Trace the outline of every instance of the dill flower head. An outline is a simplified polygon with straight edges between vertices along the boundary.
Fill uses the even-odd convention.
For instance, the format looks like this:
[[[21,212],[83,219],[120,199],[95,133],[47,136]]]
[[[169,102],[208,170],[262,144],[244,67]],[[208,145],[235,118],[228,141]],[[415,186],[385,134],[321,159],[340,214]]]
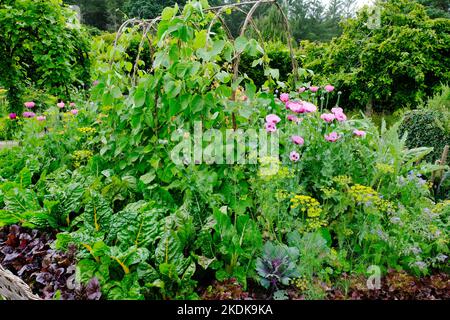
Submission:
[[[72,156],[73,162],[74,167],[76,168],[80,167],[83,163],[87,162],[93,155],[93,152],[89,150],[76,150],[73,154]]]
[[[291,206],[292,209],[299,208],[301,212],[306,213],[308,218],[313,218],[320,217],[323,211],[321,207],[320,208],[320,203],[315,199],[309,196],[303,195],[295,195],[291,200],[292,205]]]
[[[385,174],[393,174],[394,172],[394,167],[391,165],[380,163],[376,163],[376,165],[375,166],[378,171]]]
[[[87,135],[92,135],[96,133],[96,129],[91,127],[81,127],[77,129],[79,132]]]
[[[332,178],[333,182],[334,182],[339,185],[348,185],[353,182],[352,181],[351,177],[350,177],[347,175],[339,175]]]

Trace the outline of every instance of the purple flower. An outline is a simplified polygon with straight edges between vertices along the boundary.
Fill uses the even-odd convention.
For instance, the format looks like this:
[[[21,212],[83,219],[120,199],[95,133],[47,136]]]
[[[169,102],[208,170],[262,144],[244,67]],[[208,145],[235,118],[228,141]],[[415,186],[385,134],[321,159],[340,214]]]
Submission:
[[[11,120],[15,120],[17,118],[17,114],[15,113],[11,113],[10,112],[9,117]]]

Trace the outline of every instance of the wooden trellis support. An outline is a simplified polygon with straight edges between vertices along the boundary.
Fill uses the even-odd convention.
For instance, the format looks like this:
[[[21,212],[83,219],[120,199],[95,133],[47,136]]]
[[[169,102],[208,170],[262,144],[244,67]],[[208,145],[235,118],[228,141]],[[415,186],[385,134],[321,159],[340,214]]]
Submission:
[[[264,46],[262,39],[261,34],[253,20],[253,16],[257,8],[264,4],[272,5],[276,7],[282,16],[287,35],[292,67],[292,71],[295,79],[298,80],[298,66],[293,49],[291,32],[288,19],[280,4],[275,0],[259,0],[255,1],[247,1],[202,9],[206,12],[213,12],[216,13],[208,28],[207,36],[210,37],[213,24],[218,21],[222,24],[230,41],[234,41],[233,37],[225,21],[222,16],[227,10],[236,10],[246,15],[245,19],[239,33],[241,36],[244,35],[250,25],[255,31],[262,45]],[[137,65],[140,58],[140,52],[145,41],[147,39],[151,48],[151,40],[149,36],[151,30],[157,31],[156,24],[161,21],[161,16],[153,19],[143,19],[133,18],[126,21],[120,26],[115,38],[113,51],[110,60],[111,67],[115,56],[118,41],[128,27],[138,26],[142,31],[142,38],[139,44],[138,53],[133,69],[132,79],[134,85],[137,71]],[[239,72],[239,66],[241,53],[236,53],[233,62],[233,80],[237,79]],[[242,8],[247,6],[252,6],[248,12]],[[235,91],[232,96],[235,97]]]

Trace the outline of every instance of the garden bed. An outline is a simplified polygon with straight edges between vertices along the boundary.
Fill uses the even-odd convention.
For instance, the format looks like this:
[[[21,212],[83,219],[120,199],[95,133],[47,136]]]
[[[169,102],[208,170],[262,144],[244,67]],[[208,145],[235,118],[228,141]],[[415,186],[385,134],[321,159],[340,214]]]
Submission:
[[[16,225],[11,225],[13,226],[0,228],[0,265],[1,265],[26,282],[34,293],[43,299],[57,299],[70,300],[77,299],[81,300],[94,299],[99,299],[101,295],[99,285],[96,279],[90,282],[87,286],[83,286],[75,282],[75,248],[71,247],[71,250],[65,253],[60,252],[51,248],[55,238],[53,234],[43,232],[20,227]]]
[[[76,285],[74,278],[75,272],[74,247],[69,252],[64,253],[53,250],[51,246],[55,239],[54,235],[13,225],[14,226],[0,228],[0,264],[27,283],[35,294],[44,299],[55,299],[55,293],[59,292],[56,297],[69,300],[79,300],[100,299],[101,295],[99,282],[95,279],[86,286]],[[381,278],[381,289],[368,289],[365,276],[342,274],[340,285],[317,283],[327,295],[322,298],[333,300],[391,300],[429,300],[450,299],[450,278],[448,274],[438,272],[432,275],[418,278],[401,271],[389,270],[388,274]],[[219,282],[215,280],[208,286],[199,286],[199,295],[202,300],[259,300],[276,299],[305,300],[306,296],[302,293],[302,289],[292,285],[287,288],[280,294],[269,294],[265,291],[254,281],[249,281],[249,289],[245,291],[240,283],[234,278]]]

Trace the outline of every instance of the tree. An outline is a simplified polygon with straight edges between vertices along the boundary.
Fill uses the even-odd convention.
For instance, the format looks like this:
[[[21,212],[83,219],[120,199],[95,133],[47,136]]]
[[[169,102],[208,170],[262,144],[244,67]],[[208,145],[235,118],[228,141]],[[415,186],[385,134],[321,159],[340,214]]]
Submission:
[[[427,7],[427,12],[431,18],[445,18],[450,19],[450,1],[446,0],[418,0],[418,2]]]
[[[280,2],[285,12],[287,13],[293,36],[296,40],[328,41],[341,34],[342,30],[339,24],[343,18],[351,16],[354,12],[354,6],[355,0],[333,0],[326,6],[322,1],[300,0],[285,0]],[[285,41],[286,34],[281,15],[275,8],[271,8],[256,16],[256,24],[263,34],[265,39]]]
[[[448,82],[450,78],[450,19],[429,19],[424,7],[416,2],[405,0],[390,0],[385,2],[378,2],[377,7],[380,13],[380,26],[373,26],[368,23],[371,12],[368,7],[359,12],[356,18],[347,20],[343,26],[343,34],[329,43],[319,45],[303,43],[306,56],[303,66],[316,72],[315,82],[331,82],[342,91],[345,105],[362,108],[371,107],[380,111],[392,111],[401,107],[415,106],[439,89],[441,82]]]
[[[71,5],[76,5],[80,7],[81,11],[81,21],[85,24],[95,27],[101,30],[116,30],[123,20],[124,15],[123,11],[126,0],[65,0],[64,2]]]
[[[176,3],[181,7],[186,3],[186,0],[155,0],[151,1],[145,0],[127,0],[124,6],[124,10],[129,17],[136,17],[149,19],[154,18],[160,15],[162,11],[165,7],[172,6]]]
[[[0,84],[8,90],[9,111],[18,113],[22,111],[23,99],[22,95],[26,87],[46,88],[52,94],[68,97],[70,88],[74,85],[78,86],[89,81],[89,60],[88,56],[89,48],[88,42],[75,16],[75,12],[63,6],[61,0],[3,0],[0,5],[0,57]]]

